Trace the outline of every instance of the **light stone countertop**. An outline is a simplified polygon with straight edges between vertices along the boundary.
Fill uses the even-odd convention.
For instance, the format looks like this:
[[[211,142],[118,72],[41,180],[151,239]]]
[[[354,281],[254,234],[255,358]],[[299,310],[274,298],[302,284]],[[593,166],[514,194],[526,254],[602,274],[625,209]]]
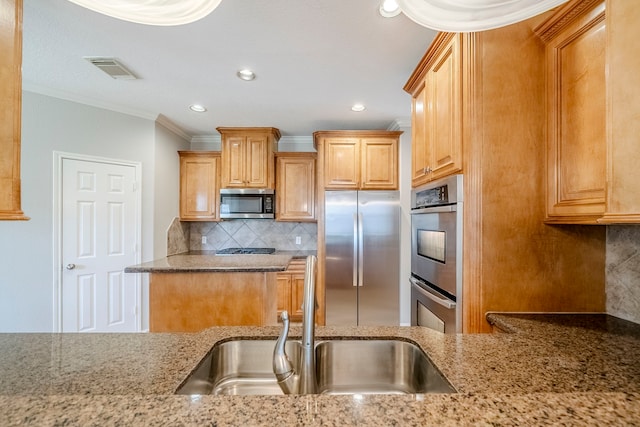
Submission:
[[[175,255],[136,265],[124,268],[126,273],[185,273],[192,272],[196,273],[201,272],[211,273],[220,272],[276,272],[286,270],[292,258],[291,254],[245,255],[188,254]]]
[[[216,342],[233,337],[256,338],[275,338],[280,330],[276,327],[217,327],[195,334],[0,334],[0,425],[246,425],[362,425],[366,426],[413,425],[640,425],[640,326],[607,315],[511,315],[489,314],[488,319],[507,333],[476,335],[442,335],[422,327],[317,327],[317,339],[336,337],[399,337],[417,342],[459,392],[455,394],[340,396],[179,396],[172,393]],[[292,326],[291,337],[300,336],[300,328]]]

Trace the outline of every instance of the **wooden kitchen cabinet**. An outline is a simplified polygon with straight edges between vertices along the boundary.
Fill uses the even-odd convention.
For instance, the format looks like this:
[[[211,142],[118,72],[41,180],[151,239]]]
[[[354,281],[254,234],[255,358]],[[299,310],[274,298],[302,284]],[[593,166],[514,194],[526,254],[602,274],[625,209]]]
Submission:
[[[416,78],[408,83],[409,87],[405,87],[412,95],[412,187],[416,187],[432,180],[447,176],[462,170],[462,89],[461,52],[462,34],[440,33],[435,39],[428,53],[422,61]]]
[[[21,72],[22,68],[22,26],[23,4],[22,0],[8,0],[1,3],[0,36],[0,55],[3,59],[0,63],[0,100],[2,111],[0,118],[0,179],[0,220],[28,220],[21,209],[21,181],[20,170],[21,136],[22,86]]]
[[[276,209],[275,220],[280,221],[315,221],[316,189],[316,154],[311,152],[281,152],[276,154]]]
[[[623,0],[570,0],[534,30],[546,45],[547,101],[547,184],[546,222],[552,224],[640,224],[640,182],[637,178],[637,166],[640,159],[640,147],[638,143],[640,106],[638,39],[640,32],[637,25],[640,14],[635,6]]]
[[[184,221],[219,221],[218,199],[220,178],[220,153],[207,151],[179,151],[180,159],[180,219]]]
[[[314,133],[314,146],[322,145],[323,165],[323,188],[333,190],[398,190],[398,147],[401,131],[320,131]]]
[[[570,2],[534,30],[545,43],[546,68],[547,130],[547,199],[546,210],[548,223],[588,223],[595,224],[605,211],[606,183],[606,50],[605,0]]]
[[[288,310],[289,317],[292,322],[301,322],[303,313],[301,308],[303,302],[306,259],[293,259],[286,271],[277,273],[277,287],[278,291],[277,300],[277,314],[279,322],[280,320],[280,315],[283,310]]]
[[[485,315],[491,311],[518,312],[605,312],[605,264],[606,230],[602,227],[576,225],[557,227],[545,224],[546,184],[545,160],[547,153],[545,141],[547,116],[545,45],[533,30],[556,12],[551,11],[521,22],[489,31],[458,34],[439,33],[404,87],[413,96],[413,139],[426,141],[428,148],[436,144],[430,138],[445,142],[435,150],[437,162],[432,168],[431,176],[416,177],[422,159],[434,158],[429,149],[414,151],[414,185],[420,185],[442,174],[462,172],[464,205],[462,224],[462,294],[457,302],[461,308],[463,333],[492,332]]]
[[[222,154],[221,159],[222,165],[221,188],[275,188],[275,163],[274,154],[277,150],[277,143],[280,138],[280,131],[275,128],[237,128],[217,127],[222,137]]]

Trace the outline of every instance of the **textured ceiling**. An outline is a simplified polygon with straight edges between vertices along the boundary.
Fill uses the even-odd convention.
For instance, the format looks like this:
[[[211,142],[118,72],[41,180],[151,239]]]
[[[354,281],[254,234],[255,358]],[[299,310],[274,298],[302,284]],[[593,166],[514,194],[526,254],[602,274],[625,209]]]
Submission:
[[[23,89],[154,119],[162,114],[189,135],[216,135],[216,126],[270,126],[279,128],[284,136],[307,136],[317,130],[342,129],[386,129],[395,119],[408,120],[410,115],[410,97],[402,88],[436,33],[414,23],[403,15],[386,20],[377,13],[379,0],[224,0],[212,14],[192,24],[174,27],[153,27],[117,20],[80,7],[66,0],[24,0]],[[83,56],[114,56],[141,79],[132,81],[113,79],[84,60]],[[254,69],[258,77],[252,82],[241,81],[234,74],[243,66]],[[205,105],[209,111],[200,115],[187,109],[193,102]],[[363,102],[368,108],[362,113],[351,112],[350,105]]]

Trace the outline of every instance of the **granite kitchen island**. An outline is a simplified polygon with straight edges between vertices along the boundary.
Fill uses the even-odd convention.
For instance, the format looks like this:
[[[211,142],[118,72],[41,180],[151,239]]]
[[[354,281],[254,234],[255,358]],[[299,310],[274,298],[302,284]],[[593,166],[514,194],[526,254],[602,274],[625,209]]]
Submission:
[[[212,326],[261,326],[277,324],[277,292],[276,273],[287,269],[292,256],[284,255],[226,255],[204,254],[180,254],[126,268],[125,273],[149,273],[149,327],[151,332],[197,332]]]
[[[640,326],[606,315],[527,315],[513,316],[492,314],[487,317],[505,333],[447,336],[419,327],[359,327],[347,328],[317,327],[317,340],[335,337],[394,337],[413,341],[421,347],[459,392],[450,394],[389,395],[224,396],[174,395],[175,390],[216,342],[235,338],[274,339],[279,331],[278,327],[216,327],[197,333],[127,334],[0,334],[0,418],[2,426],[35,425],[103,426],[108,425],[147,426],[173,425],[190,426],[356,425],[360,426],[561,425],[638,425],[640,421]],[[300,327],[292,327],[291,336],[300,336]]]

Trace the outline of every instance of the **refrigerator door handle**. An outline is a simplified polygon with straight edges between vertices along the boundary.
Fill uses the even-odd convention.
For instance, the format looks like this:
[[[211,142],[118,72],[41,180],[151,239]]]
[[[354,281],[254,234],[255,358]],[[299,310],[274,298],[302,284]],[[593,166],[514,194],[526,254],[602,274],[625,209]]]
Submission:
[[[358,239],[359,243],[358,254],[358,286],[361,287],[363,286],[363,276],[364,276],[363,272],[364,250],[364,246],[363,223],[363,214],[359,212],[358,217]]]
[[[358,235],[359,237],[358,230],[358,216],[355,212],[353,215],[353,255],[352,282],[352,286],[354,287],[358,286]]]

